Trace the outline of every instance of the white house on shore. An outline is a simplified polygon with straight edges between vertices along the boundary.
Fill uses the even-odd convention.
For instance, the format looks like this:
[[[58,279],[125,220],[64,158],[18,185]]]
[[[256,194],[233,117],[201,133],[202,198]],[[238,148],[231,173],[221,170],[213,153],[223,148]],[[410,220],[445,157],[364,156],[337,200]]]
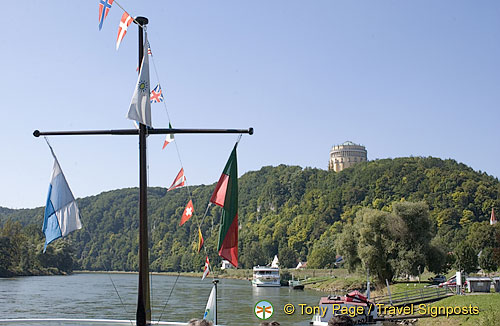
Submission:
[[[232,269],[233,267],[229,261],[227,260],[222,260],[221,269],[222,270],[228,269]]]

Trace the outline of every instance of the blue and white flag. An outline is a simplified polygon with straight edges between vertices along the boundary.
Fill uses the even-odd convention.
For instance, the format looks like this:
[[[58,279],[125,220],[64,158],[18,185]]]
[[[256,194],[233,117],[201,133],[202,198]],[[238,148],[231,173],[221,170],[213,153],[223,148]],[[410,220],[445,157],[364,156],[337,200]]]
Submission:
[[[79,211],[76,202],[67,182],[56,157],[52,149],[49,144],[54,159],[54,163],[52,175],[48,193],[47,201],[44,216],[44,221],[42,230],[46,237],[44,253],[48,244],[57,239],[67,235],[74,230],[81,229],[82,225],[81,224]]]

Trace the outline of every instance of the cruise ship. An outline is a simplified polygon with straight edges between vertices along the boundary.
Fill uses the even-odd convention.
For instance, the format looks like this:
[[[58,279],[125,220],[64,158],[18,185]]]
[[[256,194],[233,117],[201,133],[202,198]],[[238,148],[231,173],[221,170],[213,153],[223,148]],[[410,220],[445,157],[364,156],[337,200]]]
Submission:
[[[252,285],[256,287],[281,287],[280,281],[279,264],[277,256],[275,256],[273,261],[270,267],[268,266],[257,266],[253,267],[253,274]]]

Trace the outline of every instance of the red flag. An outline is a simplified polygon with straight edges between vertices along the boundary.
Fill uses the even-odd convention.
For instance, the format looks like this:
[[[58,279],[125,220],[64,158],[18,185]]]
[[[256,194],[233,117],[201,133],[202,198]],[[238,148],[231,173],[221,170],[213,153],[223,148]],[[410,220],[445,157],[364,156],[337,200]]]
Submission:
[[[193,216],[194,210],[192,200],[190,200],[186,206],[183,213],[179,227],[180,226],[181,226]]]
[[[124,12],[120,21],[118,33],[116,45],[116,49],[117,51],[122,40],[127,32],[127,29],[133,20],[131,16],[126,12]]]
[[[492,211],[490,219],[490,225],[493,225],[497,223],[496,216],[495,218],[494,208],[492,208]]]
[[[198,228],[199,235],[198,248],[198,253],[200,252],[203,246],[204,242],[203,236],[202,235],[201,230],[202,229]]]
[[[233,266],[237,267],[238,263],[238,191],[237,160],[236,153],[237,143],[233,149],[224,169],[210,201],[222,207],[222,218],[219,233],[218,247],[219,255],[230,262]]]
[[[204,265],[204,270],[202,278],[203,281],[205,278],[209,273],[209,261],[208,256],[206,256],[205,267]]]
[[[210,200],[210,202],[211,202],[219,206],[224,207],[224,203],[229,177],[229,176],[223,173],[220,178],[217,184]]]
[[[182,167],[172,184],[167,191],[169,191],[180,187],[185,186],[186,177],[184,176],[184,172]]]

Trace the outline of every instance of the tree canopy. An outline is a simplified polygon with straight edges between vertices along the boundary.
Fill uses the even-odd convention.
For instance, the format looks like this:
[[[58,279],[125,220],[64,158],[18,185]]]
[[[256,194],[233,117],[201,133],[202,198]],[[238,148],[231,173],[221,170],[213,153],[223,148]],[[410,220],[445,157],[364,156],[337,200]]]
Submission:
[[[298,261],[310,261],[314,267],[324,268],[333,266],[336,254],[343,255],[348,268],[355,269],[378,257],[388,262],[391,269],[387,276],[398,274],[414,274],[424,266],[437,270],[443,268],[436,261],[455,250],[460,242],[466,238],[474,253],[486,246],[492,248],[493,257],[498,257],[498,226],[494,232],[486,222],[493,207],[500,211],[500,184],[496,178],[474,170],[453,160],[444,160],[436,158],[409,157],[365,162],[339,172],[285,165],[263,167],[259,170],[246,173],[239,178],[240,263],[243,268],[269,263],[276,253],[285,266],[292,266]],[[83,229],[73,232],[66,240],[58,240],[49,246],[55,250],[61,242],[70,244],[74,257],[74,268],[89,270],[137,270],[138,238],[138,188],[129,188],[105,192],[77,200],[81,211]],[[195,216],[180,228],[179,221],[188,199],[186,189],[177,189],[167,193],[165,188],[149,188],[148,195],[151,270],[156,271],[201,271],[205,253],[197,253],[197,229],[215,184],[191,186]],[[201,228],[205,241],[205,247],[213,265],[221,263],[216,251],[217,235],[221,212],[220,207],[210,206]],[[42,225],[43,208],[17,210],[0,208],[0,224],[5,229],[9,220],[18,222],[25,227],[33,223],[38,231]],[[12,257],[13,252],[6,249],[17,240],[10,234],[2,232],[0,257]],[[30,241],[43,244],[43,239],[30,236]],[[5,259],[0,266],[0,270],[9,269]],[[477,236],[487,229],[488,238]],[[357,242],[349,240],[357,236]]]

